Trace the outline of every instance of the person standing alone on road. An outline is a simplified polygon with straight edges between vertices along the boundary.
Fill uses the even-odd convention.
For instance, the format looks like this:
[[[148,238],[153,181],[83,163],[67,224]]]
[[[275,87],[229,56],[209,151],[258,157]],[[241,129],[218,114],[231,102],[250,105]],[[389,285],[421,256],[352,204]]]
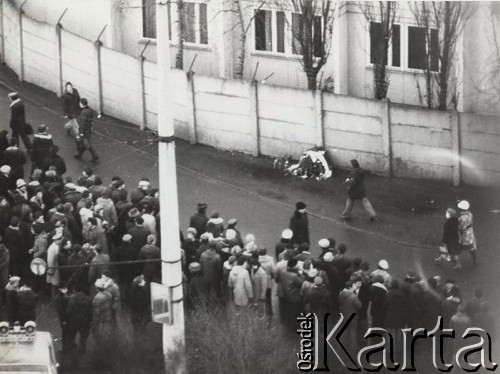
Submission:
[[[79,127],[78,124],[77,119],[80,115],[81,109],[79,104],[80,102],[80,96],[78,90],[74,88],[71,82],[67,82],[65,86],[65,91],[62,96],[63,109],[64,117],[68,119],[68,122],[64,126],[68,133],[77,136]]]
[[[441,265],[443,261],[447,261],[452,260],[454,264],[454,269],[457,270],[461,268],[459,257],[460,252],[459,241],[459,235],[457,214],[454,209],[449,208],[446,212],[446,218],[445,222],[443,226],[443,230],[442,245],[440,249],[440,256],[437,258],[435,260],[438,265]]]
[[[471,257],[474,265],[477,265],[476,253],[477,251],[477,245],[475,236],[473,228],[473,216],[469,209],[470,205],[468,201],[463,200],[458,203],[457,207],[460,209],[460,214],[458,218],[459,242],[462,248],[463,249],[468,250]]]
[[[291,218],[289,227],[292,231],[293,235],[291,239],[292,243],[299,246],[303,243],[310,243],[309,238],[308,216],[306,209],[306,204],[303,202],[296,202],[296,209],[293,214]]]
[[[370,221],[375,222],[376,220],[376,213],[373,208],[370,202],[366,196],[366,189],[364,184],[365,176],[365,172],[360,166],[356,159],[351,160],[351,164],[354,170],[352,172],[350,177],[345,180],[349,185],[348,193],[348,197],[345,209],[341,216],[342,219],[347,219],[351,218],[351,214],[354,204],[355,200],[361,200],[364,208],[368,213],[370,217]]]
[[[77,154],[74,155],[74,158],[81,159],[83,154],[87,149],[91,154],[92,158],[91,162],[96,162],[99,158],[96,152],[91,143],[92,128],[92,124],[94,117],[95,111],[88,106],[88,100],[83,97],[80,101],[81,112],[80,117],[79,134],[77,137]]]
[[[11,110],[10,127],[12,131],[12,137],[19,141],[19,136],[20,136],[27,150],[30,151],[32,147],[32,145],[27,133],[26,132],[25,109],[24,104],[19,97],[19,95],[16,91],[8,94],[9,99],[11,100],[10,109]]]

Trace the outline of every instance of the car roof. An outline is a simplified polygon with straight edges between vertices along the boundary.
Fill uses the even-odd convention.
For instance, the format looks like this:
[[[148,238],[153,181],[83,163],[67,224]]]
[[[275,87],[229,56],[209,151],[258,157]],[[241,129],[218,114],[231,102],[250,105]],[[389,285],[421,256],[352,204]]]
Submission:
[[[51,354],[49,349],[52,339],[49,332],[36,332],[35,337],[29,340],[25,338],[14,339],[10,338],[5,340],[0,339],[0,369],[2,365],[19,364],[49,364],[51,360]]]

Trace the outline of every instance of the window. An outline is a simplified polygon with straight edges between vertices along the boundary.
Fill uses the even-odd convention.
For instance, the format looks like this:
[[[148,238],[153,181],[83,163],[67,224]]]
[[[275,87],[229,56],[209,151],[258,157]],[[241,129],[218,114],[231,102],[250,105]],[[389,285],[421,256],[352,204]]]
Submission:
[[[408,68],[425,70],[427,67],[427,55],[429,50],[430,63],[429,67],[431,71],[438,71],[439,67],[439,63],[438,59],[439,55],[439,48],[438,31],[435,29],[430,29],[430,34],[428,39],[426,28],[410,26],[408,28]]]
[[[255,26],[255,50],[281,53],[285,53],[285,26],[286,22],[285,13],[281,11],[261,10],[255,10],[254,22]]]
[[[156,5],[155,0],[143,0],[143,38],[156,38]]]
[[[297,13],[292,13],[292,53],[296,55],[302,55],[302,47],[301,43],[303,32],[304,32],[303,27],[302,15]],[[321,54],[323,46],[322,39],[322,16],[315,16],[313,22],[312,39],[315,57],[319,57],[323,54]]]
[[[204,44],[208,44],[208,36],[207,13],[207,4],[203,3],[196,3],[184,2],[184,41],[189,43]]]
[[[401,27],[397,24],[393,24],[392,35],[388,51],[388,66],[401,67]],[[383,42],[383,35],[382,24],[377,22],[370,22],[370,63],[375,63],[376,59],[376,55],[378,51]]]
[[[143,8],[143,37],[146,38],[156,39],[156,4],[155,0],[142,0]],[[170,40],[172,39],[171,18],[171,6],[169,1],[167,5],[168,9],[168,13],[169,17],[168,21],[169,35]]]

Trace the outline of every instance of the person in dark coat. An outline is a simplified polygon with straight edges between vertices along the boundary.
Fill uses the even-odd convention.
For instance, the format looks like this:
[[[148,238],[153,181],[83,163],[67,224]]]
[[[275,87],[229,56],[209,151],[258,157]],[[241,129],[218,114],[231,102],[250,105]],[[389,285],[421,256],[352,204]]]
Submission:
[[[61,98],[62,100],[62,108],[64,116],[68,121],[64,126],[68,133],[76,136],[78,133],[78,124],[77,119],[80,115],[81,110],[80,105],[80,96],[78,90],[74,88],[71,82],[67,82],[65,85],[65,90]]]
[[[7,319],[10,324],[14,323],[18,319],[17,294],[20,284],[20,277],[16,276],[11,276],[8,283],[5,288],[5,299]]]
[[[3,155],[4,151],[8,148],[9,144],[8,136],[8,132],[7,130],[3,130],[1,131],[0,132],[0,165],[3,165]]]
[[[41,168],[44,172],[48,171],[51,166],[55,167],[57,175],[61,176],[65,174],[67,169],[66,164],[63,158],[57,154],[59,150],[59,148],[56,144],[49,149],[48,156],[44,158],[41,164]]]
[[[435,278],[429,278],[427,284],[428,282],[428,287],[423,293],[421,299],[421,315],[422,327],[428,331],[433,329],[436,325],[438,317],[442,315],[442,309],[443,299],[438,289],[438,283]]]
[[[15,138],[11,138],[9,142],[9,147],[5,150],[4,155],[4,164],[11,166],[11,172],[10,176],[15,180],[20,179],[24,179],[24,164],[26,164],[27,160],[26,156],[25,156],[24,152],[19,149],[17,140]]]
[[[10,127],[12,131],[12,138],[16,139],[17,143],[19,140],[20,135],[26,149],[29,150],[33,147],[26,131],[25,109],[24,104],[21,100],[17,92],[13,92],[8,94],[9,99],[11,100],[10,109],[11,113],[10,122]]]
[[[68,277],[67,285],[70,290],[74,290],[75,288],[84,289],[88,289],[88,268],[84,267],[77,267],[73,268],[68,268],[66,272]],[[74,244],[71,249],[71,253],[67,260],[67,266],[81,266],[85,264],[86,260],[81,252],[81,245],[77,244]]]
[[[5,231],[3,239],[4,245],[9,249],[10,263],[9,270],[9,274],[14,275],[20,275],[23,268],[24,251],[27,251],[24,238],[19,226],[20,219],[16,216],[12,216],[9,227]]]
[[[299,245],[303,243],[310,243],[309,236],[308,217],[306,209],[306,204],[303,202],[296,202],[296,209],[291,217],[289,227],[293,231],[293,236],[291,240],[293,244]]]
[[[32,289],[30,283],[26,283],[20,287],[17,293],[17,319],[20,323],[22,327],[27,321],[36,321],[36,307],[38,296]]]
[[[207,204],[203,203],[198,203],[197,209],[197,213],[193,214],[190,219],[189,227],[195,228],[197,233],[196,238],[199,239],[202,234],[206,232],[206,228],[209,218],[206,216]]]
[[[372,319],[372,327],[385,328],[385,318],[387,303],[386,299],[388,291],[384,284],[384,279],[380,276],[375,276],[372,283],[370,287],[370,299],[371,307],[370,312]]]
[[[34,135],[33,142],[33,148],[31,153],[32,169],[33,170],[38,167],[40,170],[44,159],[49,155],[49,151],[53,144],[53,140],[52,135],[47,133],[47,126],[44,124],[40,124],[38,127],[37,134]]]
[[[219,295],[220,297],[221,291],[222,263],[220,255],[216,253],[215,247],[216,245],[215,241],[209,242],[210,248],[201,254],[200,262],[203,284],[203,293],[208,303],[213,303],[217,302]]]
[[[123,301],[128,302],[131,284],[135,277],[141,274],[142,264],[129,264],[117,265],[116,267],[120,288]],[[125,234],[122,238],[122,243],[117,247],[114,261],[121,262],[134,261],[138,259],[138,254],[131,243],[132,237],[130,234]]]
[[[161,257],[161,253],[160,248],[156,246],[156,237],[150,233],[147,238],[147,244],[141,248],[138,258],[138,260],[159,260]],[[149,284],[152,281],[158,281],[161,277],[161,261],[155,261],[153,262],[147,262],[143,264],[143,269],[142,273]]]
[[[365,172],[360,166],[357,160],[352,159],[351,162],[353,169],[349,178],[346,179],[346,183],[349,185],[348,192],[348,196],[345,209],[341,215],[342,219],[350,219],[355,200],[361,200],[363,206],[369,215],[372,222],[376,221],[376,213],[367,197],[365,185],[364,183],[365,179]]]
[[[151,319],[149,291],[144,276],[140,275],[133,280],[130,290],[130,303],[131,321],[134,333],[136,337],[145,331],[145,327]]]
[[[80,106],[82,110],[80,114],[79,129],[79,134],[77,138],[77,152],[74,157],[81,160],[83,154],[87,149],[91,154],[92,158],[91,161],[96,162],[99,158],[95,150],[92,145],[91,141],[92,129],[92,124],[95,114],[94,110],[89,107],[87,99],[83,98],[80,101]]]
[[[93,309],[91,298],[83,293],[82,289],[77,285],[76,285],[73,293],[68,300],[66,311],[66,318],[68,334],[68,340],[72,345],[77,334],[80,334],[78,349],[81,354],[86,352],[87,339],[90,331]]]
[[[8,165],[2,165],[0,168],[0,196],[4,197],[8,201],[6,202],[12,203],[12,199],[9,191],[16,189],[15,179],[12,178],[11,173],[11,167]]]
[[[143,226],[144,221],[143,221],[142,217],[136,217],[135,220],[135,226],[130,229],[126,232],[132,236],[131,243],[135,249],[138,257],[140,251],[143,246],[147,244],[147,239],[150,234],[149,230]]]
[[[444,261],[449,258],[453,261],[454,265],[454,269],[461,269],[459,258],[460,251],[458,225],[459,226],[457,215],[457,213],[454,209],[450,208],[446,212],[446,219],[443,226],[443,233],[441,250],[439,258],[434,259],[439,266]]]

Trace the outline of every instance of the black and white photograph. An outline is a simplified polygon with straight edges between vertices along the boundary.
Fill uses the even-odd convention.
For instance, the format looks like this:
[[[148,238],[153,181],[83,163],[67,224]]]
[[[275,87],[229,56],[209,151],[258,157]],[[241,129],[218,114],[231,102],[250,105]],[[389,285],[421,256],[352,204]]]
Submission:
[[[497,372],[500,356],[500,245],[500,1],[200,0],[0,0],[0,373],[193,374],[392,373]]]

